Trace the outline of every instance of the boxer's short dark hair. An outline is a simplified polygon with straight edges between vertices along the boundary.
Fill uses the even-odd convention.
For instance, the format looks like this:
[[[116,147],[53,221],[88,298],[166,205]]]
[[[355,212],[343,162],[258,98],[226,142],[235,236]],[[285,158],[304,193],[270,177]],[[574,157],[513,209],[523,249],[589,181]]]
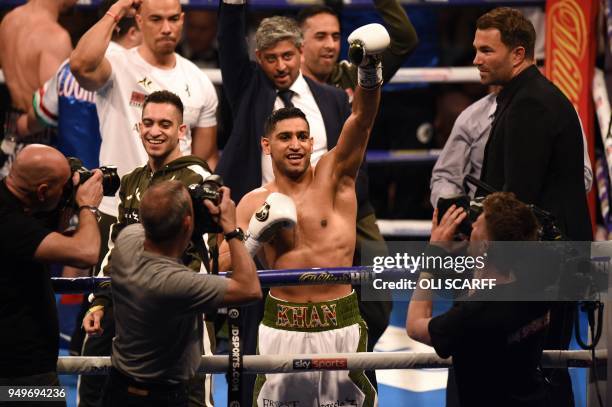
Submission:
[[[273,112],[268,118],[265,123],[264,132],[263,137],[267,137],[273,132],[275,128],[277,123],[284,120],[295,118],[300,118],[304,120],[309,128],[309,124],[305,114],[299,108],[293,107],[284,107]]]

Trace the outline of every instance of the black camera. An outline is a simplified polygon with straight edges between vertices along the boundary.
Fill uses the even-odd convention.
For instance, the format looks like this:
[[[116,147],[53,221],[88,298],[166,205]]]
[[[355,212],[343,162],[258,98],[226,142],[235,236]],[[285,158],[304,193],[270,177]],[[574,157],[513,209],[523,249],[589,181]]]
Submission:
[[[117,168],[114,166],[103,166],[98,168],[102,173],[102,178],[103,192],[104,196],[114,196],[119,188],[120,186],[120,179],[117,172]],[[79,173],[79,185],[80,185],[87,181],[93,174],[93,172],[84,167],[80,159],[73,157],[69,157],[68,160],[72,174]]]
[[[440,222],[442,217],[453,204],[464,209],[467,214],[466,218],[460,224],[457,229],[458,233],[468,237],[471,235],[472,229],[472,225],[483,212],[482,202],[485,198],[479,197],[472,200],[466,195],[457,195],[446,198],[439,198],[437,203],[438,213],[438,223]]]
[[[491,193],[499,192],[487,184],[467,174],[463,184],[469,183],[479,188],[478,190],[485,192],[486,195],[477,197],[472,200],[466,195],[461,195],[445,198],[439,198],[437,203],[438,213],[438,223],[446,211],[454,204],[459,207],[464,208],[468,215],[457,229],[459,233],[468,237],[471,235],[472,225],[484,210],[482,204],[487,195]],[[549,212],[539,208],[532,204],[527,206],[529,206],[536,218],[539,224],[539,240],[544,241],[562,241],[568,240],[558,226],[555,217]]]
[[[219,189],[223,186],[223,180],[221,176],[213,174],[204,179],[201,183],[196,184],[192,184],[187,188],[191,197],[194,211],[194,236],[200,236],[206,233],[218,233],[222,232],[222,228],[213,219],[208,209],[204,204],[203,200],[208,199],[216,205],[219,205],[221,201],[221,193]]]

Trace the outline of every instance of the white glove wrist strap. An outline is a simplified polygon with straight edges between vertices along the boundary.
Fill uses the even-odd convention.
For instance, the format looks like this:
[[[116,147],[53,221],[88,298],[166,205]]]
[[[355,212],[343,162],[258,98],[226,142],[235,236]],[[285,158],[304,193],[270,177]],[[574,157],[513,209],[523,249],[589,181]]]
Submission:
[[[246,248],[248,252],[251,257],[255,257],[259,251],[261,247],[262,243],[251,236],[249,235],[248,234],[244,243]]]
[[[382,65],[380,62],[376,62],[376,63],[358,67],[358,82],[361,87],[365,89],[374,89],[378,87],[382,84]]]

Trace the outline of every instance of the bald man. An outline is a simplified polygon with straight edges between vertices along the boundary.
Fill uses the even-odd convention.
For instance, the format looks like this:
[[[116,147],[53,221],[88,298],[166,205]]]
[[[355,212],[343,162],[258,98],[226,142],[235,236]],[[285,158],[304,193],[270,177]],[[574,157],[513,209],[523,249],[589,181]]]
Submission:
[[[69,34],[57,21],[60,14],[73,6],[77,0],[31,0],[9,12],[0,23],[0,60],[11,99],[11,110],[5,113],[5,126],[7,130],[1,146],[2,150],[0,165],[4,165],[0,171],[0,175],[5,176],[8,172],[17,152],[23,147],[24,143],[39,142],[50,143],[50,132],[45,132],[34,134],[17,141],[16,123],[19,116],[28,110],[32,101],[32,94],[52,77],[61,64],[70,54],[72,46]]]
[[[18,154],[8,177],[0,182],[0,262],[2,269],[0,276],[0,297],[2,301],[0,314],[0,386],[59,386],[56,370],[59,344],[59,330],[55,299],[46,264],[61,263],[79,267],[90,267],[96,263],[100,246],[100,237],[97,225],[96,212],[102,197],[101,172],[96,171],[92,177],[76,189],[75,198],[79,223],[76,232],[70,237],[51,230],[43,219],[44,213],[57,209],[67,185],[77,184],[78,176],[71,179],[70,168],[66,158],[58,151],[46,145],[33,144],[26,147]]]

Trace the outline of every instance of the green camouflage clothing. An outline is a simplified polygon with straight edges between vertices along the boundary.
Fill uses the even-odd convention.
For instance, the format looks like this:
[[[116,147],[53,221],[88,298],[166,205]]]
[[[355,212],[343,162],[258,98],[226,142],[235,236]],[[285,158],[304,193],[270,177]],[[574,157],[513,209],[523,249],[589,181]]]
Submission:
[[[113,243],[123,228],[134,223],[139,223],[139,208],[141,197],[150,186],[162,181],[171,180],[178,180],[186,186],[202,182],[211,172],[207,164],[198,157],[191,155],[179,158],[171,162],[161,169],[153,173],[148,164],[136,169],[122,177],[119,193],[120,201],[117,222],[112,226],[109,243],[109,253],[102,265],[103,275],[110,275],[112,265],[111,260]],[[208,254],[202,237],[192,241],[183,256],[183,263],[196,272],[200,271],[203,259],[208,261]],[[93,305],[107,305],[109,300],[107,293],[103,291],[97,293]]]

